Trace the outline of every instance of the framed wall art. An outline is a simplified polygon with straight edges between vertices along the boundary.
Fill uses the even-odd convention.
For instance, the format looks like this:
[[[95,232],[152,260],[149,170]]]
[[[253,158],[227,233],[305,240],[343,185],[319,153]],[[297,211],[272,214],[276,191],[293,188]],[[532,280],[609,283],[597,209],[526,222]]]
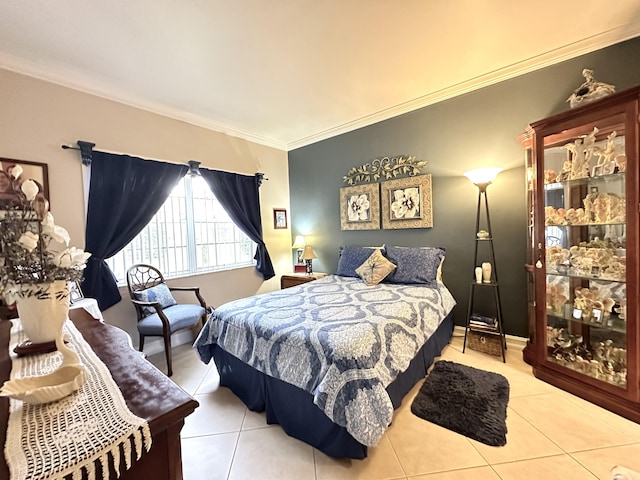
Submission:
[[[47,200],[50,200],[48,178],[48,164],[29,161],[0,158],[0,210],[6,209],[20,205],[20,197],[19,195],[21,183],[28,179],[32,179],[37,183],[40,190]],[[21,169],[22,171],[18,178],[14,178],[15,168]]]
[[[341,230],[376,230],[380,228],[380,204],[379,183],[372,184],[346,187],[340,188],[340,208]]]
[[[274,221],[274,229],[288,229],[287,213],[286,209],[275,208],[273,209]]]
[[[429,228],[433,227],[431,174],[423,175],[386,181],[381,183],[382,223],[382,229],[389,229]]]

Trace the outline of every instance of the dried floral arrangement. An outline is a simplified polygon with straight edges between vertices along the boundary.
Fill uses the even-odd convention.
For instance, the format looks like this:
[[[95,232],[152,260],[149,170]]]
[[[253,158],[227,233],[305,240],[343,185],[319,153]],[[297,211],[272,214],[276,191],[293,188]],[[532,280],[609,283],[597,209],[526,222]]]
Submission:
[[[70,238],[66,229],[54,223],[54,219],[49,210],[49,202],[40,191],[37,183],[30,179],[19,182],[23,170],[18,164],[8,172],[11,178],[11,193],[19,200],[16,205],[0,213],[0,226],[2,233],[0,240],[0,293],[8,304],[13,304],[17,298],[43,295],[46,290],[46,284],[56,280],[81,281],[86,261],[90,254],[69,245]]]

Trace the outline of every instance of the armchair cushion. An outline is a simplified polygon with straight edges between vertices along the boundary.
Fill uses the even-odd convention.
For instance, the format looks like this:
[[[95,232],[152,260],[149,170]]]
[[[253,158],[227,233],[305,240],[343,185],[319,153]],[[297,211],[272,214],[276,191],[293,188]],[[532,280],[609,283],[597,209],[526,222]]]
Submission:
[[[163,309],[177,304],[168,287],[164,282],[150,288],[133,292],[134,297],[136,300],[148,302],[158,302]],[[145,317],[157,313],[154,307],[142,306],[142,310]]]
[[[170,334],[183,328],[186,328],[196,324],[200,317],[206,312],[202,306],[194,304],[178,304],[163,309],[163,312],[168,319],[170,324]],[[163,326],[162,321],[157,313],[155,313],[140,320],[137,325],[138,330],[141,335],[150,336],[161,336],[163,333]]]

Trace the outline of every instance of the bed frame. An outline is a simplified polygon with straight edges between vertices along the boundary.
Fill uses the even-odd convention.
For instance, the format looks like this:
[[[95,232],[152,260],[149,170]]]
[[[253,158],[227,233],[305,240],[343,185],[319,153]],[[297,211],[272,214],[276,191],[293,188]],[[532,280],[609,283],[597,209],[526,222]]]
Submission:
[[[287,434],[305,442],[331,457],[362,459],[367,457],[367,447],[357,441],[342,427],[332,422],[313,402],[313,396],[304,390],[258,371],[225,351],[217,345],[212,345],[214,360],[220,375],[220,385],[230,388],[245,404],[251,411],[266,412],[267,424],[279,424]],[[403,398],[420,379],[424,378],[434,360],[448,343],[453,332],[454,322],[450,313],[414,358],[406,371],[402,373],[386,388],[395,410],[400,406]]]

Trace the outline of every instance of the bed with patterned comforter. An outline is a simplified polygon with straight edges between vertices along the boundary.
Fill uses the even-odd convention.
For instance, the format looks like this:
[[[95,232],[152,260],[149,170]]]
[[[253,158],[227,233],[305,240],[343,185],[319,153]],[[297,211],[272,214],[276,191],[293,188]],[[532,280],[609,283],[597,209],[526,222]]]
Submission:
[[[217,308],[206,323],[194,345],[204,363],[212,359],[212,346],[216,345],[260,372],[296,386],[313,396],[313,402],[335,423],[344,427],[358,442],[368,446],[376,445],[392,421],[393,405],[385,388],[404,370],[455,305],[455,299],[441,282],[434,287],[418,284],[383,284],[368,286],[356,278],[329,275],[318,280],[287,289],[233,301]]]

